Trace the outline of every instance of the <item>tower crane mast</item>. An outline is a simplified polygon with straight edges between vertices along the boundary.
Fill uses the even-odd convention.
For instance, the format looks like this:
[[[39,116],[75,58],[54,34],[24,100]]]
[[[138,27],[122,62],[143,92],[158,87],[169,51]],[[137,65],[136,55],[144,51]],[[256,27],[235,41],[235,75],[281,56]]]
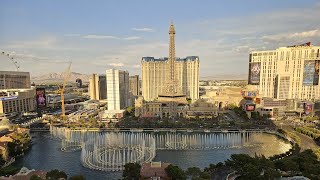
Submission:
[[[66,118],[65,113],[65,99],[64,95],[65,91],[65,88],[70,77],[70,71],[72,62],[69,62],[68,68],[66,70],[63,75],[63,84],[61,88],[59,85],[59,91],[61,95],[61,107],[62,113],[61,115],[64,122]]]

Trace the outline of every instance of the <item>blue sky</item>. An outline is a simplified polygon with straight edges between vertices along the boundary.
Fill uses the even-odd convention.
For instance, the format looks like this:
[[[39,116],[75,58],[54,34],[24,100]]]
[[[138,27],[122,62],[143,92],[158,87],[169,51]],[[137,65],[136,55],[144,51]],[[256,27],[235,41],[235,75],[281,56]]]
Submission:
[[[57,0],[53,1],[33,0],[24,1],[12,0],[2,0],[0,8],[0,50],[10,52],[17,60],[23,71],[30,71],[33,76],[50,72],[61,72],[66,65],[62,62],[69,60],[73,62],[72,71],[83,73],[104,73],[106,69],[114,67],[120,69],[128,70],[130,74],[140,74],[140,57],[147,56],[163,57],[168,55],[168,27],[172,19],[176,27],[176,54],[180,57],[195,55],[200,56],[200,77],[227,76],[246,76],[248,64],[248,55],[250,51],[268,49],[310,41],[315,45],[320,45],[319,2],[314,0],[266,0],[262,1],[252,0],[230,0],[218,1],[208,0],[196,1],[168,0],[156,1],[148,0],[126,1],[122,0],[106,1]],[[1,63],[0,70],[14,70],[13,65],[4,57],[0,57]]]

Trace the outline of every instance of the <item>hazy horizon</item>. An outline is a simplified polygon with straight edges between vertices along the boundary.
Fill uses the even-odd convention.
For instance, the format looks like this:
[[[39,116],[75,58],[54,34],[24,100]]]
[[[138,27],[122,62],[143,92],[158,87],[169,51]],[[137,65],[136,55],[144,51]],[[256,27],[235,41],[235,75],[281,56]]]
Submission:
[[[168,56],[168,30],[170,22],[174,22],[176,30],[176,57],[199,56],[200,60],[200,77],[233,76],[247,76],[249,52],[255,50],[275,49],[278,47],[304,43],[310,41],[314,45],[319,45],[320,27],[318,20],[320,3],[315,0],[297,1],[299,0],[269,1],[253,1],[249,0],[239,1],[205,1],[200,2],[187,1],[183,3],[167,1],[150,2],[145,0],[136,2],[110,1],[97,1],[93,2],[77,1],[31,1],[4,0],[0,9],[1,30],[0,39],[0,50],[11,53],[19,64],[21,71],[29,71],[34,76],[52,72],[61,73],[67,66],[66,61],[72,61],[72,71],[85,74],[98,73],[104,73],[106,69],[113,68],[128,70],[131,75],[140,74],[140,59],[145,56],[162,57]],[[5,56],[0,56],[1,65],[0,70],[15,70],[13,65]]]

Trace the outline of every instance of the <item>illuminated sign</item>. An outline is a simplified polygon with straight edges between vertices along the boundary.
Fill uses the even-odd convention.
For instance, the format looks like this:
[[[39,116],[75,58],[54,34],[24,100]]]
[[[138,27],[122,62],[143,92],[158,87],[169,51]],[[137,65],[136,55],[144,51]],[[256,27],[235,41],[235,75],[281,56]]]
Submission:
[[[249,84],[256,85],[258,85],[260,82],[260,78],[261,64],[260,62],[256,62],[254,63],[250,63],[249,66]]]
[[[318,85],[319,83],[319,67],[320,61],[318,60],[306,60],[304,64],[303,81],[303,85],[307,86]]]
[[[249,104],[245,105],[246,112],[247,111],[254,111],[255,109],[255,104]]]
[[[305,104],[305,109],[304,107],[305,113],[306,115],[307,113],[307,115],[311,113],[313,108],[312,109],[312,104]]]
[[[36,91],[36,98],[37,106],[38,108],[43,107],[47,106],[46,105],[46,101],[45,90],[44,88],[37,88]]]
[[[9,97],[0,97],[0,100],[8,100],[17,99],[19,97],[15,96],[11,96]]]

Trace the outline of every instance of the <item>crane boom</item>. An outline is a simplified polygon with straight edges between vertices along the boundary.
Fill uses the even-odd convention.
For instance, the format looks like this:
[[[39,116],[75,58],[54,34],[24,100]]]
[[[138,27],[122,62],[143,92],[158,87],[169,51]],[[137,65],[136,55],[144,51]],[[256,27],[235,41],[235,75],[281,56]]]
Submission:
[[[69,66],[68,67],[64,73],[63,84],[61,90],[60,88],[61,97],[61,101],[62,117],[64,121],[65,119],[65,99],[64,97],[65,87],[70,77],[70,71],[72,62],[69,62]]]

